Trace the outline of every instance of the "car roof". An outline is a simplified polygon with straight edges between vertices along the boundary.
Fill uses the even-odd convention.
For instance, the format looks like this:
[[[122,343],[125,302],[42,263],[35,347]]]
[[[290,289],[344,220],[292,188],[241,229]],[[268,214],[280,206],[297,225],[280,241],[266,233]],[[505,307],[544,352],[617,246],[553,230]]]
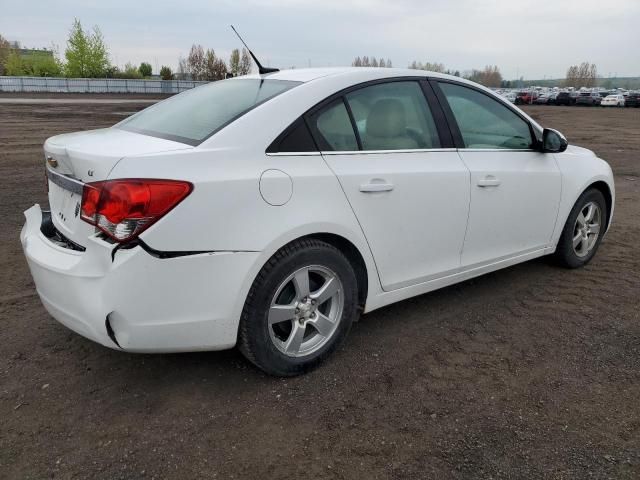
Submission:
[[[256,74],[247,75],[239,78],[251,78],[270,79],[302,82],[306,83],[327,77],[344,77],[347,81],[350,77],[356,83],[361,77],[374,78],[390,78],[394,77],[419,76],[455,79],[459,81],[465,81],[462,78],[435,72],[413,69],[401,68],[359,67],[330,67],[326,68],[310,68],[282,70],[277,72],[262,75]]]
[[[409,77],[447,79],[484,91],[489,95],[504,103],[509,108],[515,108],[507,101],[486,87],[459,77],[428,71],[412,69],[361,67],[337,67],[330,68],[291,69],[261,75],[255,74],[237,77],[225,81],[243,81],[243,79],[287,81],[301,82],[301,84],[255,107],[248,113],[235,120],[203,143],[203,147],[228,148],[237,148],[239,136],[244,135],[247,130],[253,132],[256,143],[270,143],[299,116],[328,98],[345,89],[364,84],[371,81],[400,79]],[[518,113],[528,119],[537,130],[542,131],[538,123],[524,112]]]

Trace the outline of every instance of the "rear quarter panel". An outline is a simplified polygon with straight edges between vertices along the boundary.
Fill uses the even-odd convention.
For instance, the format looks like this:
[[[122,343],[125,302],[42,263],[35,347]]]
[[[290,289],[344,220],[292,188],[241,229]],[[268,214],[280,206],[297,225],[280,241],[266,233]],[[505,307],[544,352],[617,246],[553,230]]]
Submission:
[[[178,154],[162,154],[122,160],[112,172],[111,178],[149,177],[149,172],[153,172],[153,177],[188,180],[194,184],[194,191],[173,210],[140,236],[153,249],[169,251],[244,251],[259,252],[255,262],[250,268],[238,296],[235,315],[239,318],[247,293],[260,269],[278,249],[297,238],[316,233],[330,233],[346,238],[361,252],[367,266],[369,295],[381,290],[374,261],[362,231],[338,181],[320,155],[274,156],[239,147],[238,148],[198,149]],[[292,193],[288,202],[280,206],[269,205],[260,194],[260,179],[262,172],[274,168],[286,173],[291,178]],[[226,272],[210,272],[215,277]]]

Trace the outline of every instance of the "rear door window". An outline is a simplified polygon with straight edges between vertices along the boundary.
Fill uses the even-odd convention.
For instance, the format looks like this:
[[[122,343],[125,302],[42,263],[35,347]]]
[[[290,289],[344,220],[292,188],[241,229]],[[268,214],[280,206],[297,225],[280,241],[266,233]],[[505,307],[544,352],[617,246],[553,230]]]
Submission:
[[[361,142],[363,150],[403,150],[439,148],[441,145],[434,120],[421,87],[417,81],[398,81],[367,86],[347,94],[346,99],[350,107]]]

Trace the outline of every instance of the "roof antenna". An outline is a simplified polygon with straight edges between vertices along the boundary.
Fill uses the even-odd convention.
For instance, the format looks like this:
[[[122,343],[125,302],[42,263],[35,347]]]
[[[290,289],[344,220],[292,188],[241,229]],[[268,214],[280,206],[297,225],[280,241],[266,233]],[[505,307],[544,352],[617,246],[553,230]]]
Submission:
[[[263,67],[257,58],[250,49],[236,30],[232,24],[231,27],[234,32],[238,37],[242,43],[246,48],[258,67],[259,74],[264,74],[271,73],[280,71],[277,68]]]

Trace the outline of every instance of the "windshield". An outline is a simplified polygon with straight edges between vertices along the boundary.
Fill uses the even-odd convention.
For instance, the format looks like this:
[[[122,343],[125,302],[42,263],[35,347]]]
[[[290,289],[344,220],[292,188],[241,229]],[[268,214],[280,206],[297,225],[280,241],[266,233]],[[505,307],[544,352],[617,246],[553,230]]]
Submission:
[[[214,82],[185,92],[144,110],[116,125],[117,128],[176,141],[192,145],[197,145],[216,132],[260,104],[301,83],[291,81],[260,79],[234,79]]]

